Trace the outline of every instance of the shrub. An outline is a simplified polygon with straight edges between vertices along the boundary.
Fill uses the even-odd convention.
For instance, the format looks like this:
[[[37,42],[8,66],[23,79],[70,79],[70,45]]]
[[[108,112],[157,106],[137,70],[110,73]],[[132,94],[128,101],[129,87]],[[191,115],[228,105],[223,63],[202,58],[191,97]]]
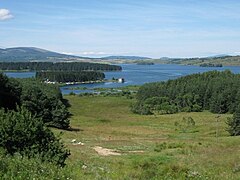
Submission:
[[[17,112],[13,111],[9,111],[5,113],[3,110],[0,110],[0,147],[4,150],[6,154],[14,155],[15,153],[19,153],[20,155],[25,156],[29,158],[36,157],[44,161],[48,161],[64,167],[66,158],[70,155],[69,151],[65,148],[63,144],[58,137],[55,137],[53,133],[49,129],[45,127],[43,121],[31,115],[31,113],[24,108],[18,108]]]
[[[70,114],[69,113],[65,104],[64,104],[61,92],[57,86],[44,84],[36,80],[32,80],[31,79],[27,80],[20,80],[21,85],[23,89],[21,95],[21,105],[24,107],[34,115],[36,115],[37,118],[41,118],[46,125],[54,127],[66,129],[68,128],[70,123],[68,118]]]
[[[6,109],[14,109],[16,108],[16,104],[19,104],[20,102],[20,97],[22,89],[19,83],[13,79],[10,79],[6,76],[1,73],[0,74],[0,108],[2,107]]]
[[[186,132],[194,128],[196,123],[195,122],[193,118],[191,117],[183,117],[182,121],[176,121],[174,124],[178,130],[180,130],[182,132]]]
[[[36,158],[29,159],[25,157],[23,158],[21,155],[17,154],[13,156],[5,156],[4,154],[0,154],[0,179],[16,179],[20,180],[33,179],[46,179],[44,180],[53,179],[74,179],[73,174],[68,167],[62,168],[60,168],[51,163],[43,162],[40,160]]]
[[[149,106],[145,104],[137,103],[133,104],[131,106],[131,111],[138,114],[145,115],[149,115],[153,114],[151,111]]]
[[[235,113],[234,113],[232,118],[228,118],[228,119],[227,123],[229,127],[228,127],[227,131],[229,132],[231,136],[236,136],[240,135],[240,106],[238,106],[238,107]]]

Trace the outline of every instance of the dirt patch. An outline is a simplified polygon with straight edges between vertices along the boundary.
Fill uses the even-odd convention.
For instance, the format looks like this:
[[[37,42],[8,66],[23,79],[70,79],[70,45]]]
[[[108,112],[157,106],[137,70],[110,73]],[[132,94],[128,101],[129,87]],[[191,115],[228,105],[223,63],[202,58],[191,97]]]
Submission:
[[[128,151],[128,153],[144,153],[145,151],[140,150],[137,150],[133,151]]]
[[[98,146],[97,146],[93,148],[99,155],[103,156],[118,155],[122,155],[118,152],[115,152],[117,151],[113,149],[109,149]]]

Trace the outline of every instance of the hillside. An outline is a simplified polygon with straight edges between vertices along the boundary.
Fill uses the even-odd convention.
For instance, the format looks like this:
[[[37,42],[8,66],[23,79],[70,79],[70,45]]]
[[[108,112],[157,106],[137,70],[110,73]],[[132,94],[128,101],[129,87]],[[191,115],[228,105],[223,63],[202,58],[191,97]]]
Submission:
[[[196,58],[179,58],[157,59],[154,60],[155,63],[170,64],[175,64],[190,65],[194,65],[211,64],[221,64],[224,66],[240,66],[240,56],[216,56],[214,57]]]
[[[90,59],[76,56],[63,54],[55,52],[50,51],[43,49],[32,47],[15,47],[17,48],[12,48],[0,49],[0,61],[13,61],[17,62],[24,61],[62,61],[73,60]]]
[[[134,100],[123,97],[103,97],[99,96],[89,97],[65,96],[71,105],[69,110],[73,115],[71,119],[71,124],[74,129],[81,129],[78,131],[65,131],[62,137],[63,141],[71,151],[68,167],[74,167],[68,172],[75,172],[76,176],[75,179],[105,179],[237,179],[239,176],[239,158],[236,158],[236,153],[239,148],[239,137],[230,137],[226,130],[227,126],[225,122],[227,118],[232,116],[229,114],[223,114],[218,119],[218,124],[216,124],[216,115],[208,112],[190,113],[181,113],[170,115],[140,116],[130,112],[129,107]],[[176,122],[185,125],[183,119],[191,116],[195,123],[195,126],[191,127],[186,126],[186,129],[178,128],[181,126],[176,126]],[[100,150],[114,153],[118,155],[102,155]],[[83,145],[74,145],[79,142],[83,143]],[[70,141],[77,139],[75,144]],[[218,129],[216,139],[216,129]],[[85,165],[83,170],[83,164]]]
[[[99,63],[97,62],[106,63],[125,63],[130,62],[134,60],[147,60],[151,59],[147,57],[131,56],[111,56],[99,58],[93,58],[70,55],[54,52],[47,50],[34,47],[14,47],[16,48],[12,48],[0,49],[0,62],[11,61],[11,62],[40,61],[54,62],[65,61],[77,61],[94,62]]]
[[[67,61],[80,61],[100,63],[112,63],[116,64],[129,63],[134,63],[138,62],[142,63],[151,61],[151,63],[170,64],[194,65],[213,64],[221,64],[224,66],[240,66],[240,56],[235,56],[223,55],[201,58],[171,58],[165,57],[158,59],[152,59],[148,57],[134,56],[110,56],[99,58],[93,58],[85,57],[70,55],[54,52],[48,50],[32,47],[16,47],[13,48],[0,49],[0,62],[4,62],[9,61],[13,62],[32,61],[60,62]]]

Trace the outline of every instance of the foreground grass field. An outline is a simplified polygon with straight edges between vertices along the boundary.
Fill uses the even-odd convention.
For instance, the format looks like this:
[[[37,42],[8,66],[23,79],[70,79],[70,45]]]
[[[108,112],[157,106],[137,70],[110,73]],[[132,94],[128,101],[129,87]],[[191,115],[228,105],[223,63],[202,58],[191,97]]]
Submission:
[[[64,131],[62,138],[66,145],[71,151],[71,156],[67,162],[67,168],[71,169],[73,178],[80,179],[167,179],[240,179],[240,141],[239,137],[230,137],[226,131],[227,127],[225,123],[227,117],[231,117],[231,115],[218,115],[207,112],[195,113],[180,113],[172,115],[142,116],[131,113],[129,106],[134,100],[128,99],[124,97],[89,97],[65,96],[69,101],[71,105],[70,110],[72,114],[71,121],[71,125],[74,131]],[[96,152],[96,147],[102,147],[119,155],[102,156]],[[190,117],[193,119],[195,124],[189,125],[183,118],[187,119]]]

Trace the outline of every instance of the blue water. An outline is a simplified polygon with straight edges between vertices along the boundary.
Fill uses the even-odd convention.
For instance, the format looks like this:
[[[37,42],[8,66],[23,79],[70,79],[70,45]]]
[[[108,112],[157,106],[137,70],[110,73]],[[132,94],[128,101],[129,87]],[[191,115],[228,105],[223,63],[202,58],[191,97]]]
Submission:
[[[35,72],[5,72],[5,73],[8,77],[17,78],[28,78],[35,77]]]
[[[183,76],[196,73],[200,73],[208,71],[216,70],[221,71],[228,69],[235,73],[240,73],[240,66],[236,66],[214,67],[208,67],[190,66],[167,64],[163,65],[159,64],[151,65],[146,65],[126,64],[122,65],[123,71],[119,72],[105,72],[106,79],[119,78],[124,78],[126,82],[124,83],[111,83],[113,82],[101,83],[86,84],[76,85],[70,85],[62,87],[61,86],[61,90],[63,94],[69,94],[71,91],[77,94],[87,92],[95,92],[88,89],[99,88],[114,88],[126,86],[131,85],[140,85],[151,82],[164,81],[177,78]],[[25,72],[21,73],[15,72],[9,73],[5,73],[10,77],[22,78],[33,77],[35,74],[35,72]],[[73,88],[74,87],[84,87],[89,88],[86,90],[72,90],[67,88]]]

